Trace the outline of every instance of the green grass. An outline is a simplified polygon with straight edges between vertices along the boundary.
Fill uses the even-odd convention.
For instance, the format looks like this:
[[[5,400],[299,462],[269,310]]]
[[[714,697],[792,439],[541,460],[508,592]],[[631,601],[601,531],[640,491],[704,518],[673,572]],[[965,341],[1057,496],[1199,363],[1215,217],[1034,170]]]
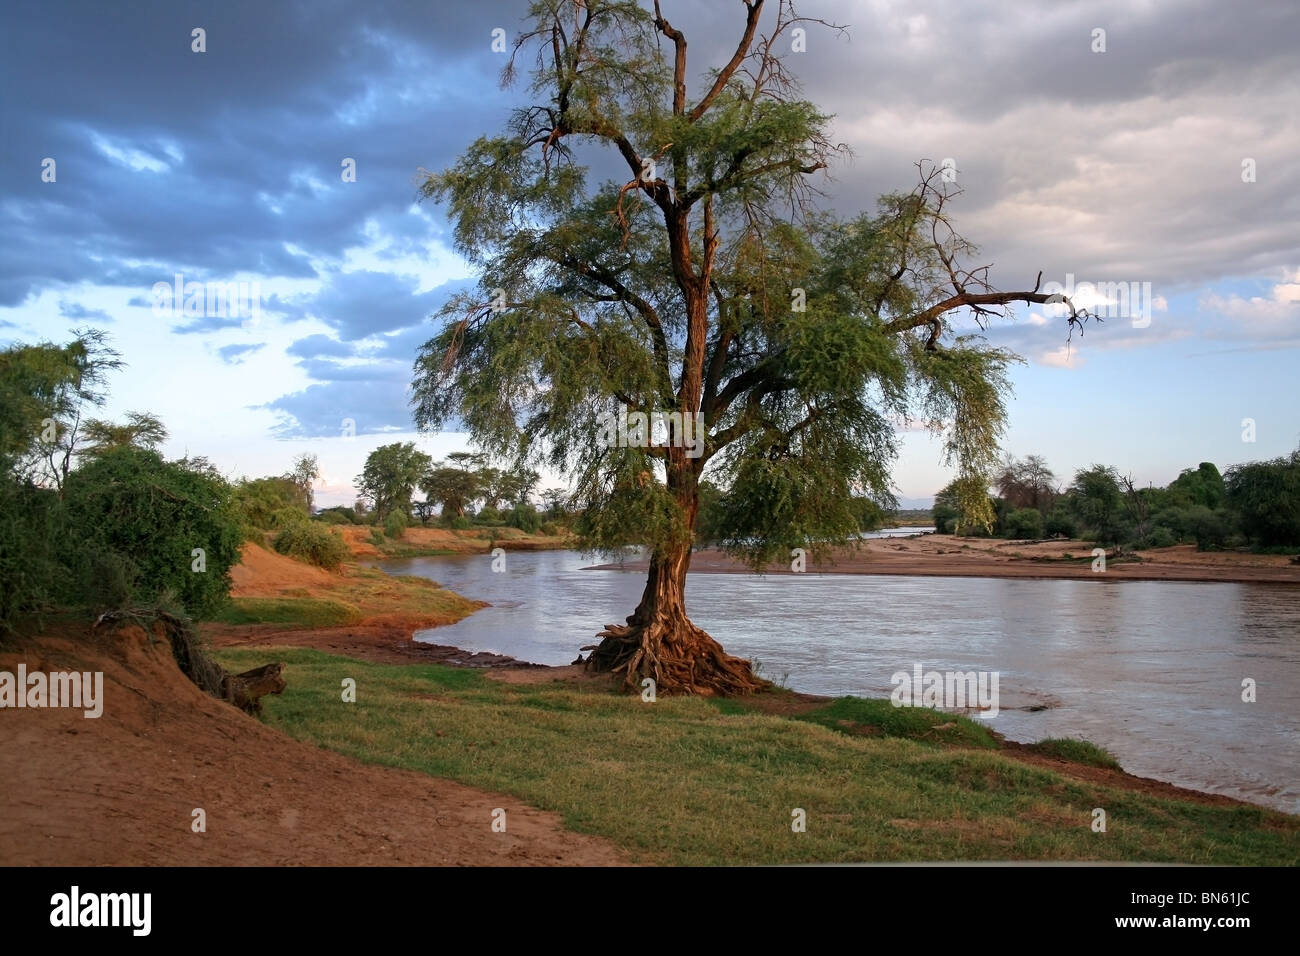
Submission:
[[[212,620],[222,623],[235,625],[254,624],[277,624],[289,626],[314,627],[340,626],[359,621],[362,615],[357,607],[342,601],[318,598],[232,598],[227,606],[213,616]]]
[[[219,651],[216,656],[230,670],[246,670],[274,656],[286,662],[284,695],[264,699],[266,722],[292,736],[370,763],[406,768],[508,794],[560,815],[571,830],[604,836],[647,863],[734,864],[981,859],[1125,860],[1256,865],[1300,862],[1300,820],[1260,808],[1230,808],[1180,802],[1072,779],[988,750],[958,717],[843,698],[799,720],[747,711],[741,703],[662,697],[656,702],[556,685],[506,685],[468,669],[373,664],[300,648]],[[357,703],[341,702],[342,680],[355,678]],[[1107,833],[1090,830],[1095,807],[1107,810]],[[807,833],[791,832],[792,810],[807,812]],[[881,735],[857,735],[841,721],[882,728]],[[956,725],[938,734],[935,720]],[[966,737],[975,747],[950,746]]]
[[[1085,740],[1069,738],[1047,738],[1031,745],[1030,749],[1042,754],[1068,760],[1077,763],[1117,770],[1121,769],[1119,762],[1110,752]]]
[[[841,696],[825,706],[793,718],[818,724],[845,734],[905,738],[930,744],[954,744],[977,748],[997,749],[997,742],[986,726],[972,719],[922,707],[895,707],[889,699],[873,699]]]

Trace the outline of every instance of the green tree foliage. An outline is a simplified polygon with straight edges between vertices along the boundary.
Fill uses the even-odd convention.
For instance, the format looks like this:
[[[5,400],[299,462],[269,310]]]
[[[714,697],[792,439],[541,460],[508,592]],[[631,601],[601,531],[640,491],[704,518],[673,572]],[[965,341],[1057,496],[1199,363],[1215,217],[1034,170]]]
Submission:
[[[336,570],[350,552],[340,535],[320,522],[307,520],[290,523],[275,538],[274,547],[277,552],[312,564],[328,570]]]
[[[1119,475],[1113,467],[1097,465],[1077,471],[1070,488],[1071,505],[1084,534],[1103,544],[1115,544],[1121,540],[1123,533],[1123,499]]]
[[[314,509],[314,499],[313,482],[320,476],[317,456],[303,453],[294,458],[291,470],[285,477],[293,483],[300,497],[305,511],[309,515]]]
[[[1226,500],[1239,513],[1242,530],[1256,544],[1267,547],[1300,545],[1300,448],[1288,456],[1262,462],[1254,462],[1229,468],[1224,479]]]
[[[1016,539],[1041,539],[1044,534],[1044,518],[1038,509],[1033,507],[1028,507],[1011,510],[1007,517],[1004,530],[1006,537]]]
[[[393,510],[384,518],[383,525],[385,536],[392,540],[400,540],[405,534],[408,524],[406,516],[399,510]]]
[[[362,496],[373,504],[377,518],[381,521],[389,512],[396,510],[407,516],[410,512],[413,491],[422,481],[431,467],[431,460],[428,455],[417,450],[413,442],[390,444],[378,447],[367,456],[362,472],[355,480],[355,485]]]
[[[296,513],[303,521],[309,517],[303,501],[300,488],[292,479],[284,477],[266,477],[241,481],[235,489],[235,497],[245,528],[252,532],[273,529],[283,526],[288,519],[286,512]]]
[[[98,595],[100,605],[114,603],[115,599],[153,600],[170,590],[193,616],[210,615],[225,602],[230,585],[229,570],[239,559],[242,526],[231,486],[214,470],[182,461],[168,462],[152,450],[127,447],[108,450],[69,473],[63,487],[70,542],[66,561],[74,570],[73,577],[87,588],[107,586],[115,590]]]
[[[993,532],[997,520],[993,500],[988,496],[987,483],[977,475],[953,480],[936,494],[934,509],[936,530],[940,533],[952,533],[966,535],[987,535]]]
[[[476,456],[462,457],[468,453],[452,453],[446,462],[440,462],[429,469],[420,480],[420,486],[430,502],[440,504],[442,517],[448,521],[465,516],[476,500],[484,493],[488,478],[481,469],[482,459]]]
[[[421,191],[447,206],[458,251],[481,272],[480,289],[447,304],[444,328],[420,350],[412,389],[416,423],[423,429],[461,422],[488,453],[508,461],[544,461],[571,480],[581,542],[600,551],[643,542],[652,549],[645,597],[625,628],[609,631],[590,664],[621,672],[629,684],[653,675],[662,690],[745,692],[758,686],[747,665],[727,656],[685,616],[684,586],[699,508],[699,483],[707,466],[720,490],[718,534],[724,547],[758,568],[799,545],[816,553],[856,535],[860,524],[851,499],[863,495],[891,505],[889,466],[896,450],[895,422],[910,418],[943,435],[945,452],[963,481],[960,502],[978,509],[968,520],[984,523],[987,486],[1005,413],[1006,368],[1016,357],[975,335],[954,336],[946,317],[964,308],[982,323],[1009,302],[1047,302],[1039,291],[997,292],[986,281],[987,271],[963,266],[973,248],[949,226],[950,191],[937,169],[923,168],[915,191],[883,197],[876,210],[844,221],[816,212],[816,174],[842,151],[830,138],[830,117],[800,94],[781,58],[798,19],[788,2],[737,5],[737,51],[692,90],[701,70],[688,64],[686,36],[660,12],[625,0],[537,1],[506,72],[510,78],[518,55],[535,62],[530,101],[514,112],[502,133],[477,139],[452,168],[426,176]],[[679,415],[659,440],[609,447],[597,438],[628,411]],[[590,182],[586,171],[604,153],[622,167],[620,179]],[[683,434],[683,422],[702,423],[699,436]]]
[[[541,479],[537,471],[522,467],[516,467],[499,472],[497,495],[501,500],[513,506],[530,503],[532,495]]]
[[[1214,463],[1201,462],[1196,469],[1185,469],[1167,488],[1167,501],[1170,505],[1184,507],[1198,505],[1211,509],[1221,508],[1225,500],[1225,487],[1224,480]]]
[[[1044,520],[1043,532],[1047,536],[1052,537],[1059,536],[1072,539],[1077,533],[1076,521],[1070,509],[1068,502],[1059,502]]]
[[[123,367],[118,353],[107,345],[107,335],[100,330],[74,330],[75,340],[61,347],[46,342],[33,346],[17,345],[0,352],[0,463],[9,471],[43,485],[51,485],[61,491],[82,439],[83,419],[87,409],[103,405],[106,395],[104,388],[108,373]]]
[[[167,430],[158,417],[146,412],[128,412],[124,424],[98,419],[85,420],[82,430],[83,444],[76,453],[83,456],[97,456],[114,449],[130,447],[154,450],[167,438]]]

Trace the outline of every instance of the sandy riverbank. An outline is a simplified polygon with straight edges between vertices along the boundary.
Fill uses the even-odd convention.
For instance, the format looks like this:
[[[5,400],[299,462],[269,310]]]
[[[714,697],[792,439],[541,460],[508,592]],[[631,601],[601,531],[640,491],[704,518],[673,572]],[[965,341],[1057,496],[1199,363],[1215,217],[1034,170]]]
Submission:
[[[1137,552],[1135,556],[1108,560],[1104,572],[1092,570],[1092,544],[1078,540],[1033,542],[929,534],[905,538],[892,538],[864,540],[856,550],[840,549],[831,562],[816,565],[809,561],[806,573],[1071,579],[1262,583],[1300,585],[1300,565],[1293,564],[1287,555],[1261,555],[1237,552],[1198,552],[1191,544]],[[722,552],[708,548],[693,554],[690,571],[697,573],[749,573],[749,568]],[[592,566],[596,569],[645,570],[646,560]],[[767,573],[792,573],[788,562],[768,567]]]

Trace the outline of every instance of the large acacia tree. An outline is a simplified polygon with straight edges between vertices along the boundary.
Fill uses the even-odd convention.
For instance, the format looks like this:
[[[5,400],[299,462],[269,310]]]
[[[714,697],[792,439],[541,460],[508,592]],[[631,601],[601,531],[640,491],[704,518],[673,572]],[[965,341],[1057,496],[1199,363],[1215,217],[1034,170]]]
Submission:
[[[814,26],[785,0],[739,3],[734,52],[702,77],[688,59],[686,36],[661,12],[626,0],[539,0],[503,77],[509,84],[523,57],[532,69],[531,102],[514,111],[504,133],[478,139],[451,169],[423,175],[422,194],[447,204],[458,250],[482,272],[479,291],[448,303],[443,330],[419,350],[413,385],[413,411],[421,429],[461,421],[486,451],[559,469],[572,480],[578,532],[594,550],[649,544],[649,572],[642,599],[625,625],[607,625],[587,660],[588,668],[618,672],[630,686],[652,677],[661,692],[745,693],[762,686],[747,662],[734,657],[688,619],[683,595],[705,468],[720,486],[721,545],[758,569],[802,546],[815,556],[856,533],[855,495],[888,500],[897,425],[919,419],[942,434],[975,508],[984,507],[1004,412],[1005,368],[1014,355],[951,330],[948,315],[962,309],[982,323],[1011,302],[1048,302],[1038,288],[1000,293],[990,285],[987,268],[962,265],[974,250],[950,225],[946,209],[954,192],[938,170],[922,163],[914,191],[883,197],[875,212],[843,221],[816,210],[825,169],[842,148],[831,141],[830,118],[801,96],[786,61],[793,28]],[[698,450],[672,427],[649,447],[605,447],[602,415],[671,410],[704,422],[704,445]],[[592,176],[584,161],[611,172]]]

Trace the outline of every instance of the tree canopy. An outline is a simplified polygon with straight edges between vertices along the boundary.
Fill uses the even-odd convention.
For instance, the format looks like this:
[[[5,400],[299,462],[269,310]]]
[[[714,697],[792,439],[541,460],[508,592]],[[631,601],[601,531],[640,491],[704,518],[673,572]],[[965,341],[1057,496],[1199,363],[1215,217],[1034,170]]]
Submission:
[[[522,59],[532,63],[531,102],[516,109],[502,133],[477,139],[453,167],[424,176],[422,194],[447,205],[458,251],[481,272],[478,292],[459,296],[443,310],[446,326],[419,351],[413,382],[413,412],[420,428],[439,428],[459,419],[488,453],[526,463],[545,463],[571,478],[583,541],[596,550],[648,542],[652,552],[650,579],[631,631],[608,636],[594,663],[685,689],[751,690],[753,678],[687,626],[681,595],[705,467],[719,486],[720,542],[758,568],[800,546],[818,553],[858,532],[857,496],[892,504],[889,475],[898,424],[916,420],[943,437],[944,452],[963,478],[963,506],[977,516],[995,463],[1012,354],[953,328],[948,314],[964,307],[981,326],[1011,302],[1048,302],[1038,288],[999,293],[948,218],[955,190],[934,166],[922,163],[916,189],[882,197],[874,211],[843,219],[820,209],[821,173],[846,149],[832,140],[831,117],[802,97],[782,55],[792,27],[820,23],[799,16],[788,1],[746,0],[733,54],[692,91],[686,37],[661,11],[620,0],[547,0],[535,4],[505,73],[508,82]],[[659,411],[668,422],[656,438],[616,443],[598,441],[604,421]],[[623,178],[593,180],[584,161],[599,161],[601,147],[624,169]],[[665,634],[690,663],[667,663],[663,640],[649,649],[646,628]],[[1071,330],[1087,316],[1070,308]]]

